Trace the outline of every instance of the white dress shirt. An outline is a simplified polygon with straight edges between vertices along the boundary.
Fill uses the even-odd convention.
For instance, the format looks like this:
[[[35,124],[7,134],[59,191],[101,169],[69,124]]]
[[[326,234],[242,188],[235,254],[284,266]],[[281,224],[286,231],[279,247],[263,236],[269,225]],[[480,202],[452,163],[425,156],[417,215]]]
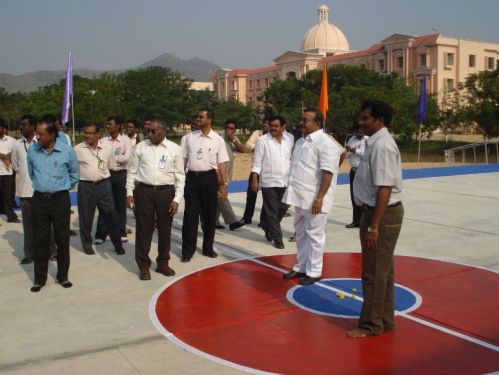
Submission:
[[[116,166],[113,171],[126,170],[128,161],[131,155],[132,145],[129,137],[119,134],[115,140],[110,136],[104,137],[100,140],[104,146],[109,147],[112,149],[116,162]]]
[[[358,137],[354,135],[349,140],[347,144],[350,148],[355,148],[355,153],[349,152],[348,155],[349,163],[352,168],[358,168],[359,165],[366,146],[366,140],[370,138],[366,135],[359,139]]]
[[[199,129],[185,136],[182,148],[182,153],[184,158],[187,159],[187,169],[190,171],[200,172],[219,169],[217,165],[229,161],[224,139],[212,130],[205,136]]]
[[[85,181],[96,182],[110,177],[110,172],[108,171],[116,168],[116,163],[113,152],[109,147],[105,147],[99,139],[96,149],[93,149],[85,142],[76,145],[74,149],[78,159],[80,168],[80,181]]]
[[[16,141],[15,139],[7,135],[4,135],[0,140],[0,153],[4,154],[8,154],[12,152],[12,150],[13,146]],[[11,175],[13,174],[12,167],[10,164],[7,168],[5,164],[2,159],[0,162],[0,175]]]
[[[384,127],[371,136],[366,142],[366,149],[356,172],[353,187],[354,198],[357,205],[361,206],[365,204],[372,207],[375,207],[378,188],[381,186],[391,186],[392,190],[389,202],[391,204],[401,201],[402,183],[401,157],[397,146],[391,135],[389,134],[388,129]]]
[[[251,171],[260,175],[259,181],[262,188],[277,187],[286,187],[289,176],[291,154],[293,147],[293,142],[291,138],[283,135],[279,143],[269,132],[258,139],[256,143]]]
[[[321,213],[329,213],[333,205],[339,165],[340,156],[342,152],[341,148],[335,143],[331,137],[323,132],[323,130],[318,130],[299,140],[296,143],[292,158],[288,186],[282,201],[287,204],[307,210],[311,210],[313,202],[319,192],[323,170],[331,172],[333,176],[330,186],[323,199],[322,209]]]
[[[30,146],[36,143],[36,137],[35,135],[29,143],[25,138],[16,141],[13,146],[11,155],[12,167],[16,172],[17,177],[16,188],[17,195],[22,198],[31,198],[34,192],[28,170],[27,156],[27,152]]]
[[[133,191],[137,182],[155,186],[166,185],[175,185],[175,194],[174,201],[179,203],[183,196],[185,181],[185,177],[182,150],[178,145],[170,141],[165,138],[159,145],[153,145],[149,139],[140,142],[135,146],[128,164],[127,175],[127,196],[133,196]]]

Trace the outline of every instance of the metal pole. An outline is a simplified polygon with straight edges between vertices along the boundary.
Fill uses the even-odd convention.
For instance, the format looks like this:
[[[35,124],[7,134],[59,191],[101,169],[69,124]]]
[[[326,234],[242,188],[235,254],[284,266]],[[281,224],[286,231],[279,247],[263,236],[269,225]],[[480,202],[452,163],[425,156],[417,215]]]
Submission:
[[[421,144],[422,128],[422,124],[419,124],[419,134],[418,139],[419,137],[418,148],[418,157],[417,162],[420,163],[421,148]]]
[[[72,139],[73,147],[75,144],[75,125],[74,114],[74,110],[73,93],[71,96],[71,102],[72,120]]]
[[[487,142],[484,142],[485,154],[485,163],[488,164],[488,160],[487,149]]]

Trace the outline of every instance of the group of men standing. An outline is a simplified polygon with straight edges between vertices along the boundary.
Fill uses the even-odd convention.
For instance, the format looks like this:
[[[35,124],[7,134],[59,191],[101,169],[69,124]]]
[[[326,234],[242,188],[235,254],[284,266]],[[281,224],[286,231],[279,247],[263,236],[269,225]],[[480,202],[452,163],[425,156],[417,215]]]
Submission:
[[[158,230],[157,272],[167,276],[176,275],[169,263],[172,222],[182,198],[185,202],[182,231],[182,262],[189,262],[196,251],[198,225],[201,216],[203,236],[202,255],[212,258],[218,257],[213,247],[218,214],[227,208],[228,162],[233,162],[233,153],[244,149],[235,135],[237,123],[228,119],[223,139],[213,129],[214,112],[206,108],[198,111],[195,121],[198,129],[185,136],[180,147],[166,138],[167,128],[159,119],[152,119],[147,125],[147,138],[140,143],[133,125],[129,136],[121,134],[121,125],[116,118],[110,116],[106,125],[108,137],[99,137],[99,126],[92,124],[84,126],[84,141],[73,148],[59,133],[56,123],[46,118],[37,122],[32,116],[24,116],[19,123],[23,138],[17,142],[8,158],[19,175],[18,192],[21,199],[25,234],[25,259],[33,258],[35,275],[31,292],[39,292],[45,284],[52,241],[57,249],[57,280],[65,289],[73,286],[68,277],[69,264],[70,190],[78,184],[78,206],[81,243],[86,254],[93,255],[91,230],[96,207],[99,211],[95,245],[103,243],[109,234],[116,254],[124,254],[123,242],[127,241],[126,217],[128,208],[133,209],[136,219],[135,258],[141,280],[149,280],[151,261],[149,255],[154,228]],[[296,231],[297,257],[293,269],[283,275],[284,280],[299,279],[300,285],[309,285],[321,280],[327,218],[333,206],[337,177],[344,150],[323,129],[323,119],[320,111],[310,108],[303,112],[301,123],[302,136],[295,144],[293,136],[286,131],[286,121],[278,115],[269,119],[268,130],[256,138],[248,191],[255,195],[261,188],[264,202],[263,228],[267,239],[280,249],[284,248],[280,222],[289,206],[295,207],[294,226]],[[393,253],[401,227],[403,212],[401,201],[401,163],[398,148],[386,128],[391,123],[392,109],[382,101],[363,102],[360,126],[347,146],[351,162],[351,193],[354,210],[353,221],[346,227],[359,227],[362,252],[362,277],[364,302],[358,327],[347,333],[354,338],[376,335],[394,329]],[[230,229],[236,229],[252,221],[247,216],[237,222],[232,214]]]

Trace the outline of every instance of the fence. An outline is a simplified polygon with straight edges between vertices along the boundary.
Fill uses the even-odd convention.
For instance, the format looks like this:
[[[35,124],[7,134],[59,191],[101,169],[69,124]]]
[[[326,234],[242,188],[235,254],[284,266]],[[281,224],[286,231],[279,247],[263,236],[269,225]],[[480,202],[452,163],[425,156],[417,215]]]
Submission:
[[[449,149],[444,151],[445,162],[450,163],[455,163],[456,153],[461,152],[461,159],[463,164],[468,163],[472,163],[471,156],[466,155],[471,155],[471,151],[467,154],[465,150],[472,150],[473,154],[473,163],[484,162],[489,164],[489,154],[495,147],[495,159],[491,154],[490,157],[491,158],[490,162],[494,164],[494,158],[496,163],[499,163],[499,141],[487,141],[479,143],[475,143],[457,147]]]

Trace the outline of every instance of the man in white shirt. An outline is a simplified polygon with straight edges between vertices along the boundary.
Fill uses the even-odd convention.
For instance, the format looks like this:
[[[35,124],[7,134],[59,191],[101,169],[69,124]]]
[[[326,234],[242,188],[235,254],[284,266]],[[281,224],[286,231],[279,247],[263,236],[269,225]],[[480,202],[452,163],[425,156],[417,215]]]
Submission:
[[[351,167],[349,176],[350,178],[350,195],[352,204],[353,212],[353,218],[351,223],[346,225],[346,228],[354,228],[360,226],[360,219],[362,212],[360,207],[355,204],[353,193],[353,184],[355,177],[355,175],[365,149],[366,141],[369,137],[364,135],[363,131],[357,123],[352,129],[353,134],[346,145],[346,149],[348,153],[348,157],[350,166]]]
[[[126,229],[127,215],[127,199],[126,184],[127,164],[131,155],[132,147],[129,136],[121,134],[121,129],[122,121],[117,117],[109,117],[106,124],[108,136],[101,139],[103,145],[112,149],[116,163],[116,167],[110,171],[111,175],[110,178],[116,210],[119,216],[119,226],[122,242],[127,242],[127,233]],[[99,213],[95,237],[96,239],[95,244],[100,246],[105,240],[108,233],[103,217]]]
[[[372,100],[363,102],[361,106],[361,119],[360,124],[366,135],[370,136],[366,143],[366,149],[356,174],[353,190],[356,204],[362,207],[363,211],[359,230],[362,250],[362,268],[363,304],[357,328],[346,333],[353,338],[361,338],[378,335],[394,329],[394,284],[393,255],[402,225],[404,210],[401,200],[402,188],[402,179],[401,158],[397,145],[387,129],[391,122],[393,109],[386,103]]]
[[[130,139],[132,147],[135,147],[137,143],[141,142],[144,139],[143,134],[139,133],[136,125],[135,121],[129,119],[126,123],[126,134]]]
[[[156,272],[169,276],[175,275],[174,270],[169,266],[171,231],[173,217],[177,212],[179,203],[183,196],[185,180],[184,163],[180,147],[174,143],[166,139],[167,126],[158,119],[151,119],[148,129],[149,137],[135,146],[128,164],[127,181],[127,203],[130,209],[135,205],[136,225],[135,258],[140,272],[139,276],[140,280],[150,280],[151,276],[149,270],[151,263],[149,255],[154,228],[156,221],[158,229],[158,255],[156,259]]]
[[[11,154],[14,142],[13,138],[6,135],[7,125],[6,121],[2,118],[0,118],[0,188],[1,194],[0,199],[2,199],[4,212],[7,217],[7,221],[13,223],[19,223],[21,222],[13,209],[13,205],[14,189],[15,189],[13,172],[11,164]]]
[[[270,241],[274,241],[274,246],[279,249],[283,249],[282,232],[280,223],[287,209],[287,205],[281,202],[283,196],[288,182],[291,154],[293,147],[293,137],[284,136],[286,121],[280,116],[274,116],[270,118],[270,128],[269,133],[259,138],[256,144],[251,172],[251,189],[256,193],[261,186],[264,205],[266,209],[265,214],[265,226],[263,227],[266,239]]]
[[[115,207],[110,181],[109,182],[110,174],[109,169],[115,168],[115,161],[114,156],[110,148],[104,147],[99,139],[99,130],[97,125],[93,124],[88,124],[83,127],[85,141],[75,146],[75,152],[79,161],[80,177],[78,188],[78,205],[80,236],[81,241],[84,252],[88,255],[96,254],[92,247],[92,241],[91,230],[94,219],[96,207],[100,210],[99,211],[106,223],[115,252],[119,255],[125,254],[120,235],[118,224],[119,219]]]
[[[304,111],[301,124],[303,131],[303,137],[296,143],[291,163],[291,168],[288,187],[283,199],[284,202],[295,207],[294,223],[296,232],[297,254],[297,262],[291,271],[282,276],[286,280],[298,278],[301,285],[310,285],[321,279],[325,238],[325,230],[329,213],[332,209],[339,165],[342,149],[322,129],[323,116],[317,109],[308,108]]]
[[[227,181],[226,164],[229,160],[224,140],[212,130],[212,125],[214,118],[214,112],[210,109],[200,109],[197,115],[197,124],[200,129],[192,132],[185,137],[182,149],[184,161],[184,165],[188,170],[186,177],[184,193],[185,205],[182,230],[182,262],[189,262],[196,251],[197,235],[200,213],[203,217],[203,240],[202,251],[203,255],[215,259],[218,255],[213,249],[213,245],[215,233],[217,202],[217,194],[220,194],[221,199],[227,200]],[[217,169],[220,177],[220,182],[217,178]]]

